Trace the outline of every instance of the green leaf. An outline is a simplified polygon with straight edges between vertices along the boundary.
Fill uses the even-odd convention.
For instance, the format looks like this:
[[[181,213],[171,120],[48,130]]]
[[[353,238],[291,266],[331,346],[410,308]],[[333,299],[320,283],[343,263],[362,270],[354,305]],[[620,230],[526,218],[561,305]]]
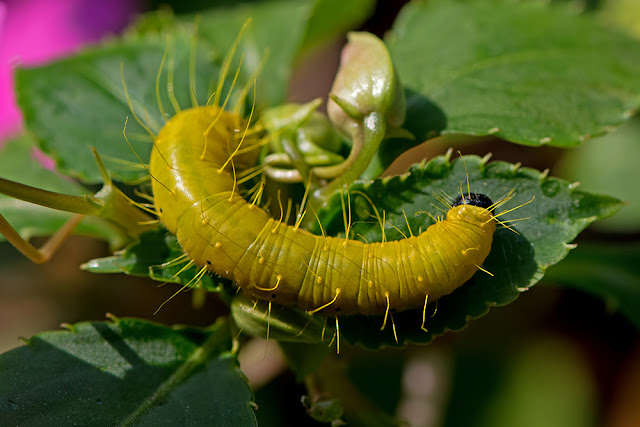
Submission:
[[[25,135],[8,142],[0,152],[0,177],[47,190],[73,195],[81,195],[89,193],[86,188],[43,167],[34,156],[34,142],[29,136]],[[62,227],[65,222],[71,218],[72,214],[51,209],[14,199],[0,194],[0,212],[25,240],[35,236],[43,236],[50,235]],[[90,236],[109,241],[112,247],[118,247],[124,243],[123,237],[117,228],[107,222],[95,217],[85,217],[75,229],[75,233]],[[4,237],[0,236],[0,241],[4,241]]]
[[[375,6],[375,1],[371,0],[353,0],[346,2],[339,0],[324,0],[315,2],[315,8],[308,24],[303,44],[303,48],[309,48],[338,35],[343,32],[357,28],[371,15]]]
[[[212,425],[256,426],[255,416],[251,407],[253,396],[239,369],[235,355],[229,353],[232,344],[227,323],[220,321],[208,329],[186,328],[171,328],[137,319],[115,319],[115,322],[87,322],[69,326],[67,331],[41,333],[28,340],[27,345],[0,355],[0,418],[8,425]]]
[[[554,285],[577,289],[594,295],[603,299],[612,309],[621,312],[640,330],[640,278],[637,272],[637,265],[640,258],[640,245],[636,244],[619,245],[603,244],[585,244],[572,251],[563,262],[549,269],[545,280]]]
[[[610,126],[622,123],[640,106],[640,56],[632,53],[640,51],[640,43],[626,36],[606,30],[597,24],[592,17],[578,15],[570,8],[557,5],[551,7],[541,2],[435,0],[409,3],[401,13],[388,39],[390,50],[401,79],[407,90],[407,121],[404,125],[420,140],[439,133],[461,133],[475,135],[495,134],[510,141],[530,145],[574,146],[591,136],[604,133]]]
[[[453,198],[465,187],[468,175],[471,191],[487,195],[494,201],[513,193],[513,198],[497,212],[504,211],[534,200],[511,213],[500,217],[501,222],[510,219],[527,218],[511,225],[518,233],[502,228],[495,232],[491,253],[482,266],[495,276],[478,271],[471,281],[437,302],[437,312],[426,320],[427,334],[421,330],[422,309],[394,314],[399,343],[412,342],[426,343],[448,330],[460,330],[472,319],[484,315],[491,306],[508,304],[541,279],[547,267],[561,261],[572,247],[569,243],[587,226],[594,221],[615,213],[622,204],[616,199],[577,191],[574,185],[560,179],[550,178],[537,171],[500,161],[488,163],[477,156],[467,156],[450,161],[448,156],[440,156],[428,162],[414,166],[405,175],[366,182],[357,182],[349,188],[351,204],[352,234],[370,242],[382,240],[381,228],[370,202],[357,193],[366,193],[382,218],[384,210],[386,240],[396,240],[403,237],[399,230],[408,236],[407,220],[414,235],[434,223],[430,215],[442,215],[447,208],[439,199],[443,196]],[[396,345],[391,326],[380,332],[383,321],[382,316],[353,316],[339,319],[341,336],[352,342],[360,342],[368,346]],[[329,200],[326,208],[318,214],[328,235],[337,235],[344,232],[341,196],[337,194]],[[436,304],[427,306],[427,316],[436,311]]]
[[[178,242],[176,237],[161,227],[160,229],[141,234],[139,241],[133,243],[123,250],[115,253],[113,256],[91,260],[81,266],[84,270],[95,273],[123,273],[134,276],[149,277],[154,280],[166,283],[176,283],[189,286],[189,288],[200,287],[213,292],[219,292],[220,288],[215,282],[213,278],[207,275],[201,276],[199,280],[194,280],[198,275],[198,268],[189,262]]]
[[[257,104],[258,108],[275,105],[284,101],[286,97],[294,60],[301,46],[305,33],[306,27],[316,1],[285,0],[273,2],[242,3],[226,8],[218,8],[203,14],[198,30],[199,36],[221,51],[226,52],[236,38],[240,28],[250,16],[251,21],[247,30],[240,41],[240,51],[245,53],[242,69],[245,79],[249,79],[260,66],[260,61],[265,61],[261,71],[257,78]]]
[[[187,31],[176,31],[168,41],[160,35],[111,41],[100,47],[91,48],[75,56],[42,67],[17,70],[16,77],[19,104],[24,112],[26,125],[36,136],[42,149],[57,161],[57,167],[66,174],[88,182],[100,182],[99,173],[89,147],[95,147],[115,180],[132,181],[148,175],[133,151],[144,161],[148,160],[152,145],[151,137],[145,127],[156,134],[165,122],[156,98],[155,80],[166,46],[168,51],[159,88],[164,110],[169,114],[175,113],[167,94],[167,71],[173,68],[175,72],[173,83],[178,104],[184,108],[191,106],[188,75],[191,40]],[[209,61],[200,60],[196,66],[196,89],[199,103],[204,104],[220,68]],[[144,127],[136,122],[127,101],[122,81],[125,82],[136,113]],[[212,50],[200,42],[196,57],[203,58]],[[129,147],[122,135],[126,121],[128,137],[133,149]],[[124,79],[119,73],[122,65]]]
[[[176,113],[168,95],[168,74],[173,72],[173,92],[181,109],[192,106],[190,87],[194,85],[199,105],[203,105],[216,89],[221,63],[248,18],[253,18],[240,40],[239,49],[225,81],[226,90],[220,92],[223,101],[239,66],[239,76],[234,88],[235,96],[262,65],[256,84],[256,109],[279,103],[285,99],[294,60],[305,36],[306,27],[315,6],[324,2],[285,1],[226,5],[200,13],[199,18],[189,17],[174,18],[165,14],[154,14],[144,19],[123,37],[86,50],[75,56],[41,67],[17,70],[16,77],[19,104],[23,110],[27,127],[36,135],[42,149],[57,161],[58,170],[87,182],[99,182],[100,178],[88,146],[94,146],[102,157],[113,178],[127,183],[148,176],[134,151],[144,163],[148,161],[152,139],[146,128],[156,135],[165,122],[165,117]],[[156,79],[166,48],[167,52],[159,85],[159,92],[165,114],[160,113],[156,92]],[[137,123],[126,99],[123,80],[126,84],[135,111],[141,123]],[[128,116],[127,132],[133,151],[127,144],[122,134]],[[189,77],[190,61],[195,58],[195,80]],[[319,33],[334,30],[328,27],[315,29]],[[193,29],[198,20],[197,38],[193,37]],[[348,23],[359,17],[350,14]],[[233,96],[228,105],[235,105]],[[123,66],[123,79],[119,73]]]

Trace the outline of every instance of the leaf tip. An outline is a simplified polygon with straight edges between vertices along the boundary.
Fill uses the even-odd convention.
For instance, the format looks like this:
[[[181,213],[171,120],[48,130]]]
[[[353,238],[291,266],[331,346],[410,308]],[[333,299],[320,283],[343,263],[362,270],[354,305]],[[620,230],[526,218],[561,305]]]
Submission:
[[[544,170],[539,174],[539,182],[541,183],[548,178],[549,170],[549,168],[548,168]]]
[[[60,328],[64,329],[71,332],[75,332],[75,327],[72,325],[68,323],[61,323],[60,326]]]
[[[486,155],[481,158],[480,162],[483,166],[487,164],[492,157],[492,153],[487,153]]]
[[[109,312],[107,312],[106,314],[105,312],[105,317],[109,320],[115,323],[117,323],[120,319],[116,316],[113,314]]]
[[[573,190],[577,188],[577,187],[581,185],[582,184],[578,181],[576,181],[568,185],[568,189],[572,191]]]
[[[450,163],[453,152],[453,148],[450,147],[445,154],[444,157],[445,162],[448,164]]]

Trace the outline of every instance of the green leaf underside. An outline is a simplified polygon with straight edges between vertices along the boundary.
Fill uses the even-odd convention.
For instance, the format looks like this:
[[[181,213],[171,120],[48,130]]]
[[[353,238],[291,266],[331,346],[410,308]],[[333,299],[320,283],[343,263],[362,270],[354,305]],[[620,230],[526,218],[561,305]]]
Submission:
[[[436,0],[427,2],[414,2],[404,8],[387,40],[402,83],[406,86],[408,118],[405,126],[420,139],[439,133],[461,133],[475,135],[495,134],[508,140],[529,145],[574,146],[591,136],[600,134],[628,119],[640,104],[640,56],[630,53],[640,51],[640,43],[628,37],[606,30],[587,17],[580,16],[567,7],[555,6],[550,7],[542,2]]]
[[[154,280],[166,283],[174,283],[186,285],[190,288],[197,288],[201,287],[212,292],[219,292],[220,288],[214,279],[206,274],[199,280],[192,280],[198,275],[199,267],[189,264],[189,259],[184,256],[184,252],[177,241],[176,237],[163,229],[143,233],[138,241],[109,257],[92,260],[82,265],[82,269],[95,273],[123,273],[134,276],[149,277]]]
[[[134,150],[143,162],[148,161],[153,141],[146,127],[156,134],[166,121],[159,108],[156,93],[156,78],[166,48],[167,54],[159,87],[163,107],[168,118],[176,113],[168,94],[168,73],[173,70],[173,92],[181,109],[192,107],[191,87],[195,86],[198,104],[203,106],[216,89],[222,61],[248,18],[253,18],[241,40],[220,95],[223,102],[235,74],[239,70],[237,82],[227,108],[235,105],[239,93],[258,69],[262,66],[256,80],[256,109],[260,109],[284,101],[294,60],[304,40],[306,27],[314,7],[324,2],[284,1],[236,5],[211,9],[193,17],[179,19],[157,18],[157,32],[144,27],[153,25],[144,19],[138,32],[135,26],[127,36],[87,50],[75,56],[40,67],[17,70],[16,77],[19,104],[23,110],[27,126],[36,135],[42,149],[57,161],[58,170],[87,182],[100,183],[100,177],[88,146],[94,146],[102,157],[113,178],[120,181],[131,182],[148,175],[122,134],[127,116],[127,134]],[[121,63],[124,70],[124,79],[136,113],[143,125],[136,122],[126,100],[120,73]],[[336,28],[315,24],[314,37],[325,31],[333,34]],[[189,62],[193,56],[196,60],[195,83],[189,78]],[[349,22],[356,22],[363,17],[352,13]],[[197,40],[192,35],[195,21],[198,21]]]
[[[0,177],[47,190],[73,195],[80,195],[89,193],[86,188],[43,167],[33,155],[34,143],[29,136],[25,135],[8,142],[0,151]],[[0,194],[0,212],[25,240],[35,236],[45,236],[53,234],[73,215],[25,202]],[[118,230],[103,220],[93,217],[85,217],[81,223],[75,228],[75,233],[108,240],[112,246],[117,246],[123,243],[122,238]],[[4,237],[0,235],[0,241],[5,241]]]
[[[6,425],[164,425],[169,421],[181,425],[219,425],[256,426],[255,416],[250,406],[253,396],[238,367],[236,357],[230,354],[231,342],[227,323],[221,322],[207,329],[187,328],[170,328],[138,319],[121,319],[113,322],[86,322],[71,326],[69,331],[41,333],[31,338],[27,344],[0,356],[0,417]]]
[[[372,200],[381,218],[384,210],[386,220],[385,233],[387,241],[404,238],[393,226],[409,236],[403,209],[414,234],[434,223],[429,214],[442,217],[448,208],[437,198],[446,198],[450,202],[459,194],[461,185],[466,193],[466,177],[468,172],[471,191],[487,195],[495,202],[513,191],[513,199],[498,209],[498,213],[525,203],[535,197],[531,203],[503,216],[499,220],[528,218],[511,225],[518,233],[502,228],[495,233],[491,253],[482,266],[495,276],[478,271],[470,281],[437,302],[437,312],[425,322],[429,332],[421,331],[422,309],[393,314],[400,344],[407,342],[427,343],[448,330],[461,330],[471,318],[483,316],[491,306],[504,305],[514,301],[518,295],[539,281],[547,267],[560,261],[566,256],[576,235],[593,221],[615,213],[622,204],[616,199],[577,191],[569,182],[549,177],[537,171],[504,162],[487,162],[476,156],[467,156],[450,161],[448,156],[440,156],[426,163],[415,165],[406,175],[353,184],[349,189],[352,211],[351,236],[371,242],[383,240],[380,225],[369,202],[356,192],[365,193]],[[310,342],[321,339],[323,326],[325,343],[330,341],[335,330],[333,318],[325,324],[322,316],[305,317],[298,309],[298,314],[280,313],[272,309],[271,316],[281,339],[300,342]],[[375,348],[384,345],[396,346],[390,323],[382,333],[383,316],[352,316],[339,318],[341,338]],[[231,306],[236,321],[248,325],[244,329],[265,336],[267,303],[260,302],[254,308],[251,302],[241,309]],[[336,193],[318,214],[327,235],[345,235],[341,195]],[[297,332],[285,338],[291,327],[277,328],[281,321],[291,321],[300,315],[293,328]],[[427,317],[435,311],[436,304],[427,306]],[[262,313],[263,322],[257,322]]]
[[[637,272],[637,265],[640,258],[640,248],[639,244],[625,245],[602,245],[586,244],[580,246],[567,257],[563,262],[550,268],[544,280],[559,286],[577,289],[594,295],[601,298],[614,310],[618,311],[628,318],[640,330],[640,278]]]

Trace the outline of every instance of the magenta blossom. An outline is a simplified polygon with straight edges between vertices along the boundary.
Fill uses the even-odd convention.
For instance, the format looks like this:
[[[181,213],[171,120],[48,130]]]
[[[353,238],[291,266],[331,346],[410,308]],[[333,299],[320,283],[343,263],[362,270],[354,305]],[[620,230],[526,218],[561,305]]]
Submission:
[[[74,51],[84,44],[98,40],[106,35],[115,33],[122,29],[140,9],[142,2],[134,0],[0,0],[0,142],[21,129],[22,117],[16,103],[13,88],[13,68],[17,65],[38,65]]]

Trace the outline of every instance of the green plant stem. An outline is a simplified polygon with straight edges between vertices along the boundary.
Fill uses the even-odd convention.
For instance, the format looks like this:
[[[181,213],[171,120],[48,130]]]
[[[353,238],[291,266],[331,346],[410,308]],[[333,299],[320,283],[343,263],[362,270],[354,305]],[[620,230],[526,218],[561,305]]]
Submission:
[[[311,194],[310,201],[310,207],[317,211],[326,198],[343,186],[348,186],[354,181],[359,178],[366,169],[377,152],[380,145],[385,136],[387,126],[383,115],[377,112],[373,112],[365,117],[354,130],[352,134],[353,144],[352,150],[347,158],[343,163],[333,166],[313,169],[314,176],[323,177],[334,177],[335,179],[325,186],[316,190]]]
[[[87,215],[99,215],[101,211],[100,203],[92,199],[88,196],[75,196],[44,190],[1,178],[0,179],[0,193],[20,200],[50,208],[63,211]]]

